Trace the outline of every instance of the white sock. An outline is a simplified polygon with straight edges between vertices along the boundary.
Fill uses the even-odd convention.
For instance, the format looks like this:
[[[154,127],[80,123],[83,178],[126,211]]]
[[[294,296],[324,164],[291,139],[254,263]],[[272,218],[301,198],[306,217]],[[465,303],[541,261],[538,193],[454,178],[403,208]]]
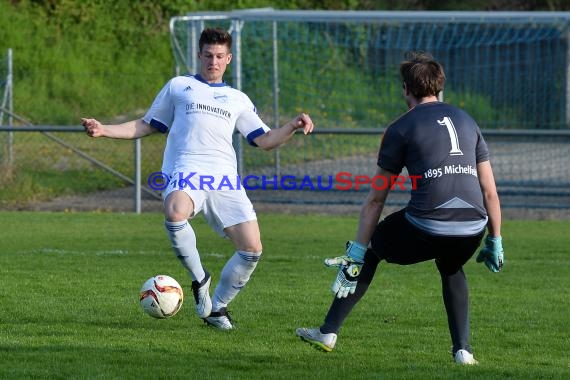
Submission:
[[[189,274],[193,281],[199,281],[203,280],[205,276],[205,272],[200,259],[199,253],[196,247],[196,237],[194,232],[187,220],[180,222],[175,222],[165,221],[165,226],[174,251],[184,268],[188,270]]]
[[[224,307],[226,307],[246,284],[249,280],[251,275],[256,267],[262,252],[256,253],[241,251],[236,251],[232,257],[228,261],[225,265],[221,273],[221,278],[217,285],[212,301],[212,310],[217,311]]]

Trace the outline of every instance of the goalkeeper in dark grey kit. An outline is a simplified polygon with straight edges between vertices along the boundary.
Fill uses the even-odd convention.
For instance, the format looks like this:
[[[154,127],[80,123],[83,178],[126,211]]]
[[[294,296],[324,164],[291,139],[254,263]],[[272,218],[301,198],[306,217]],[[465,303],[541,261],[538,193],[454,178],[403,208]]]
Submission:
[[[477,251],[486,232],[484,245],[477,257],[477,262],[483,262],[493,272],[500,272],[503,264],[500,205],[489,157],[489,152],[478,125],[466,112],[438,100],[437,96],[444,87],[445,75],[442,65],[427,53],[410,52],[400,66],[404,98],[409,110],[392,123],[386,130],[379,150],[376,175],[392,178],[406,168],[410,176],[418,176],[418,180],[411,192],[410,200],[405,208],[390,215],[379,222],[390,187],[383,189],[371,189],[361,209],[356,239],[348,242],[345,255],[325,260],[325,265],[340,268],[331,289],[336,296],[320,328],[298,328],[296,334],[302,339],[325,351],[331,351],[335,346],[337,333],[355,305],[365,294],[374,276],[380,260],[405,266],[433,259],[441,276],[443,297],[452,343],[452,352],[455,362],[462,364],[476,364],[469,341],[469,298],[467,280],[462,267]]]

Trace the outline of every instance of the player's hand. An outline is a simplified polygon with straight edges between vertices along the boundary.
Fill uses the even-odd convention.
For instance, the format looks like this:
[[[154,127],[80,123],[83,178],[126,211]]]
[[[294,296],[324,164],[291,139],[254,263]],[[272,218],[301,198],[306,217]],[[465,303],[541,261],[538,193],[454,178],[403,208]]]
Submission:
[[[313,131],[314,127],[314,125],[309,115],[305,113],[301,113],[292,121],[295,128],[295,130],[303,128],[303,131],[305,135],[309,134]]]
[[[362,266],[364,262],[364,255],[366,251],[366,247],[359,243],[354,241],[348,241],[346,248],[346,254],[342,256],[325,259],[324,264],[328,267],[334,267],[338,268],[338,273],[331,287],[331,291],[335,294],[337,298],[344,298],[355,292]]]
[[[484,262],[488,269],[495,273],[500,272],[503,266],[504,254],[502,244],[502,240],[501,236],[494,237],[487,235],[485,239],[484,246],[480,251],[476,259],[476,262]]]
[[[99,121],[95,119],[82,118],[81,123],[84,127],[87,134],[88,135],[92,137],[99,137],[104,135],[103,127]]]

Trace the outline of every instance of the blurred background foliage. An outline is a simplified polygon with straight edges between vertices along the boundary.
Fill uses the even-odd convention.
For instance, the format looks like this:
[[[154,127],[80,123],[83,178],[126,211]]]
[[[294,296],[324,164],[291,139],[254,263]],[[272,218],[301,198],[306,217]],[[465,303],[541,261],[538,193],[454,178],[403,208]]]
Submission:
[[[557,11],[570,9],[570,2],[565,0],[518,1],[514,0],[476,0],[467,2],[454,0],[201,0],[113,0],[0,0],[0,64],[4,65],[7,48],[13,49],[13,85],[14,111],[36,124],[66,125],[77,124],[81,116],[96,115],[103,120],[119,120],[141,115],[165,81],[174,75],[174,60],[170,45],[169,22],[171,17],[199,11],[227,11],[237,9],[271,7],[279,9],[380,10],[504,10]]]

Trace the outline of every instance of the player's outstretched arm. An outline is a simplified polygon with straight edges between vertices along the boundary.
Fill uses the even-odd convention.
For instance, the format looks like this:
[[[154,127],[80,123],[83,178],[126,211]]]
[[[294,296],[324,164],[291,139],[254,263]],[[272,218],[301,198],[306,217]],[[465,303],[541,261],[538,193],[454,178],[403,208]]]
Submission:
[[[98,120],[90,118],[82,118],[81,123],[84,127],[87,134],[92,137],[105,137],[119,139],[134,139],[146,136],[156,132],[157,130],[149,125],[141,119],[132,120],[121,124],[111,125],[107,125],[101,124]]]
[[[270,131],[254,139],[255,144],[263,150],[270,150],[276,148],[285,143],[294,135],[297,130],[302,129],[305,135],[309,134],[314,130],[314,125],[309,115],[304,113],[302,113],[280,128],[270,130]]]
[[[355,292],[362,267],[364,263],[364,256],[374,231],[379,220],[387,197],[390,190],[387,185],[383,190],[371,188],[361,210],[356,240],[347,242],[345,255],[326,259],[324,263],[327,267],[338,267],[337,275],[331,287],[331,291],[335,294],[337,298],[343,298]],[[396,174],[377,166],[376,176],[383,176],[386,178],[392,178]]]
[[[489,161],[485,161],[477,164],[477,169],[480,185],[483,195],[484,204],[488,215],[488,234],[484,241],[484,246],[480,251],[476,259],[477,262],[482,262],[487,266],[489,270],[496,273],[502,270],[504,263],[504,253],[502,245],[501,228],[501,216],[500,203],[496,188],[493,172]]]
[[[376,189],[375,187],[371,187],[367,196],[361,208],[360,212],[358,228],[356,236],[356,240],[366,244],[370,241],[378,223],[383,210],[388,195],[390,190],[390,186],[386,186]],[[386,183],[396,176],[396,174],[383,168],[377,166],[375,174],[375,178],[385,178]]]
[[[497,191],[493,173],[491,166],[490,161],[486,161],[477,164],[477,169],[480,186],[482,191],[484,204],[489,218],[488,229],[490,235],[495,236],[501,236],[501,214],[500,203]]]

